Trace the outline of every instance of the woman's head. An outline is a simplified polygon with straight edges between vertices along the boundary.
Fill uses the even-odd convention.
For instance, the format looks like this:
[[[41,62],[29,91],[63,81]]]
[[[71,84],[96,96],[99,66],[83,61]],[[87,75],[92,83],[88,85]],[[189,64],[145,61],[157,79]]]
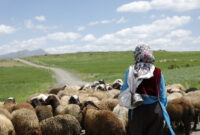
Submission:
[[[153,52],[150,47],[151,46],[149,46],[145,44],[140,44],[138,45],[137,45],[135,49],[134,54],[135,63],[143,62],[146,63],[151,63],[153,64],[155,60],[154,55],[153,57]]]

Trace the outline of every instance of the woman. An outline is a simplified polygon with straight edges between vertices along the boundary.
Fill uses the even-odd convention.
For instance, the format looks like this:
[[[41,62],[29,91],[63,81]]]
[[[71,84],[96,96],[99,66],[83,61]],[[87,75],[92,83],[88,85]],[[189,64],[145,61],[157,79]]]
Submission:
[[[125,106],[129,108],[128,125],[128,135],[164,135],[164,127],[165,123],[166,123],[172,135],[176,135],[175,134],[170,125],[170,121],[165,107],[167,106],[167,99],[166,95],[165,82],[162,74],[160,69],[154,66],[154,62],[155,60],[152,52],[149,46],[143,44],[136,47],[134,52],[135,64],[130,66],[128,70],[126,71],[125,76],[125,80],[123,85],[121,88],[121,92],[120,96],[125,99],[129,99],[124,96],[127,92],[131,94],[131,98],[130,105]],[[133,104],[133,95],[136,95],[137,92],[142,98],[144,100],[142,105]],[[121,105],[124,105],[121,103],[120,101]]]

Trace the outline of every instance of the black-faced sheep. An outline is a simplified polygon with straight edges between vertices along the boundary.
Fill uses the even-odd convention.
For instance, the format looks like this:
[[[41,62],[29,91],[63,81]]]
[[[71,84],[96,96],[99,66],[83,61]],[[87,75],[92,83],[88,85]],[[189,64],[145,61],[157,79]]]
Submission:
[[[172,122],[177,123],[182,123],[184,124],[185,134],[186,135],[190,135],[191,129],[191,121],[193,120],[194,114],[194,109],[192,105],[189,100],[186,100],[188,99],[181,97],[183,98],[180,98],[169,101],[167,108],[167,111],[169,115]]]
[[[113,90],[114,89],[118,89],[119,90],[123,84],[123,83],[122,79],[118,79],[114,81],[112,85]]]
[[[42,133],[42,135],[80,135],[81,127],[77,119],[73,116],[66,114],[64,115],[60,115],[46,119],[40,122],[41,129]]]
[[[17,110],[12,113],[12,122],[14,126],[16,134],[17,135],[40,135],[41,133],[40,128],[39,121],[34,111],[27,109],[19,109]]]
[[[51,105],[52,106],[53,114],[54,116],[58,114],[57,113],[56,108],[60,105],[60,101],[59,101],[58,97],[55,96],[55,95],[52,95],[48,96],[48,97],[45,102],[45,105]]]
[[[125,135],[124,127],[123,126],[122,122],[118,119],[116,115],[110,111],[104,110],[97,110],[98,107],[95,106],[94,103],[90,102],[87,102],[83,105],[85,106],[83,110],[83,119],[82,124],[86,131],[86,135]]]

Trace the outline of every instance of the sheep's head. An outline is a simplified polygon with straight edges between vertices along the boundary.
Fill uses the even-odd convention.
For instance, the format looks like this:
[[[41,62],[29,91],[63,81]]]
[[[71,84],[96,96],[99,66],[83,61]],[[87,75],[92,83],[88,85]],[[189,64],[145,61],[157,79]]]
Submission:
[[[15,104],[15,98],[11,97],[10,97],[3,103],[5,104],[12,103],[10,104]]]
[[[35,98],[31,100],[31,104],[34,108],[39,105],[43,105],[42,104],[39,99]]]
[[[45,100],[44,104],[47,105],[51,105],[53,109],[54,108],[56,108],[59,104],[60,106],[60,103],[58,99],[57,100],[56,96],[52,95],[49,95],[47,99]]]
[[[83,107],[87,108],[91,108],[99,110],[101,109],[97,106],[95,104],[93,101],[85,101],[83,105]]]
[[[68,104],[75,104],[80,105],[80,101],[78,96],[76,95],[72,95],[74,96],[71,96],[68,102],[70,103]]]

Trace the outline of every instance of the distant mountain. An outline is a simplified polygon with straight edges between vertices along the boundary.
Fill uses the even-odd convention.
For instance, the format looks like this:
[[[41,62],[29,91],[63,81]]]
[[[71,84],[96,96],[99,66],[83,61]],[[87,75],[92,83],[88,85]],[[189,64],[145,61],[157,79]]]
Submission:
[[[33,51],[28,50],[24,50],[16,52],[6,54],[2,55],[0,55],[0,59],[7,59],[20,58],[24,57],[37,56],[46,55],[47,54],[44,50],[40,49],[36,49],[38,50],[31,50]]]

